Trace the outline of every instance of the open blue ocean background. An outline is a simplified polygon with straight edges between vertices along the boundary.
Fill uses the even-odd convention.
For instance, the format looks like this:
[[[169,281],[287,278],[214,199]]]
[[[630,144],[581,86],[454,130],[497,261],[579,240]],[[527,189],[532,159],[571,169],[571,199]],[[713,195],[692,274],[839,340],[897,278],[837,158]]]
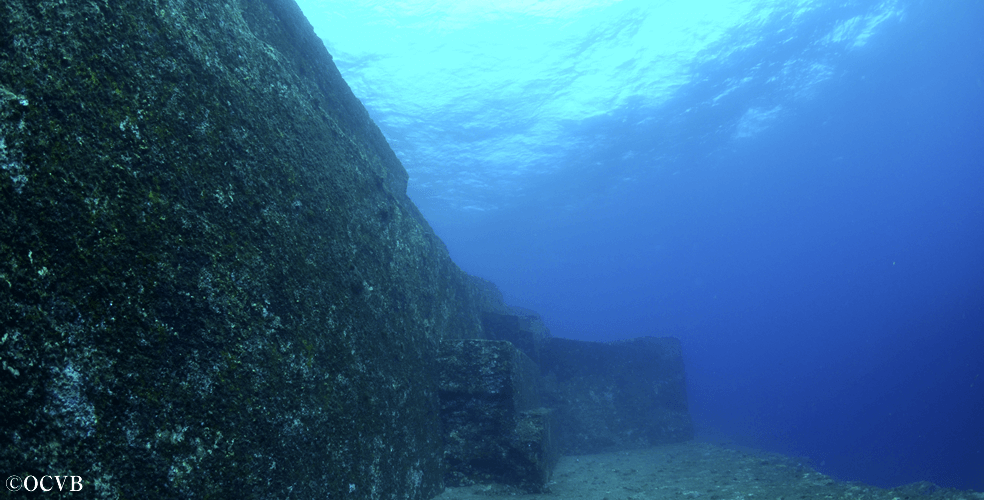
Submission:
[[[889,487],[925,479],[949,487],[984,490],[984,3],[979,0],[771,0],[503,0],[361,1],[300,0],[299,4],[410,174],[409,193],[464,271],[496,282],[509,303],[537,310],[555,336],[600,341],[650,335],[679,337],[684,345],[691,409],[700,437],[793,454],[836,478]]]

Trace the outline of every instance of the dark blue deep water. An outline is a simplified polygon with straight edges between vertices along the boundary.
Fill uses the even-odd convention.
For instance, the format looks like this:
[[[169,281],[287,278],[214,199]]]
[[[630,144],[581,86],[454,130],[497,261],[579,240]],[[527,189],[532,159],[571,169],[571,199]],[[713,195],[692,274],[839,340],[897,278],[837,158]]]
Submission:
[[[570,1],[394,2],[302,0],[301,5],[357,96],[361,98],[410,173],[410,194],[464,271],[495,281],[510,303],[539,311],[554,335],[591,341],[666,334],[682,339],[688,373],[690,408],[702,439],[723,440],[799,456],[836,478],[889,487],[925,479],[946,486],[984,491],[984,1]]]

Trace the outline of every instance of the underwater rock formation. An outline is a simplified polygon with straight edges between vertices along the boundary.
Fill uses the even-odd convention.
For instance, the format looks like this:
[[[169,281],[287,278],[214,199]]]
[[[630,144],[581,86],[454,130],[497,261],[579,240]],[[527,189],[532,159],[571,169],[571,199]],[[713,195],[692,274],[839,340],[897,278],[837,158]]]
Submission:
[[[523,308],[512,306],[505,312],[488,312],[483,315],[483,328],[487,336],[492,339],[509,341],[517,348],[538,364],[540,360],[540,351],[545,342],[552,336],[537,312]]]
[[[679,340],[672,338],[643,337],[608,343],[590,342],[556,338],[548,339],[541,351],[542,384],[544,405],[554,409],[558,445],[563,454],[586,454],[624,450],[685,441],[693,438],[694,432],[688,409],[684,367]]]
[[[447,465],[446,485],[455,486],[492,482],[515,486],[530,492],[543,492],[559,456],[552,438],[551,412],[541,406],[539,367],[509,341],[495,340],[445,340],[442,344],[438,360],[440,409]]]
[[[483,337],[481,314],[502,305],[487,286],[461,272],[405,194],[407,174],[292,0],[113,0],[94,2],[8,0],[0,20],[0,264],[0,401],[0,471],[21,475],[78,475],[89,498],[242,498],[428,498],[441,490],[443,471],[433,361],[440,339]]]
[[[552,341],[534,312],[510,312],[492,283],[463,274],[406,194],[407,173],[344,80],[293,0],[109,0],[94,2],[7,0],[0,18],[0,360],[0,469],[13,476],[79,476],[85,498],[429,498],[441,491],[447,470],[441,408],[455,405],[439,384],[441,370],[476,367],[441,350],[456,339],[509,339],[540,361]],[[512,408],[512,434],[501,445],[526,448],[527,475],[515,477],[520,486],[536,489],[552,466],[547,411],[526,403]],[[531,360],[504,342],[497,343],[516,360]],[[554,356],[549,373],[565,373]]]

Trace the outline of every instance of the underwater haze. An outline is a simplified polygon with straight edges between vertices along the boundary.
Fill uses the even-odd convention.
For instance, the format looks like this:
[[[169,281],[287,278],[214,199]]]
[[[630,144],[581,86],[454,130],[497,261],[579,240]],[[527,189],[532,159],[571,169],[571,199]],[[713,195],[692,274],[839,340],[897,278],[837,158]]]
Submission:
[[[358,1],[299,0],[299,5],[409,172],[409,194],[465,272],[496,282],[509,303],[537,310],[555,336],[600,341],[650,335],[679,337],[684,347],[691,411],[700,436],[799,456],[836,478],[886,487],[922,480],[964,489],[984,489],[984,3],[978,0],[927,1],[725,0],[452,0]]]

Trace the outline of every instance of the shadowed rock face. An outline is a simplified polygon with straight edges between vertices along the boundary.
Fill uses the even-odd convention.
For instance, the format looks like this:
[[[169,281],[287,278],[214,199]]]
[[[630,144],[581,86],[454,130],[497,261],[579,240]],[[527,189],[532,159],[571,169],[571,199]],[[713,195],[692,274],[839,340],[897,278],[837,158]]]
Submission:
[[[441,338],[483,338],[481,313],[503,307],[499,298],[459,270],[405,194],[407,175],[293,1],[7,0],[0,16],[0,335],[0,430],[0,469],[10,474],[79,475],[91,497],[164,498],[246,497],[265,498],[427,498],[439,491],[443,474],[433,359]]]
[[[440,412],[445,445],[444,454],[448,469],[445,482],[450,486],[494,482],[514,486],[529,492],[543,492],[558,458],[556,446],[552,439],[550,410],[540,406],[540,369],[529,357],[510,342],[499,340],[447,340],[442,343],[438,360]]]
[[[684,367],[679,341],[674,338],[642,337],[618,342],[602,343],[553,338],[547,339],[541,352],[541,366],[543,377],[543,398],[545,406],[555,409],[558,446],[564,454],[587,454],[647,447],[690,440],[695,435],[688,411]]]
[[[448,487],[493,482],[509,485],[522,491],[537,493],[547,491],[558,453],[585,454],[643,448],[692,439],[694,430],[687,409],[684,368],[678,339],[646,337],[608,343],[590,342],[548,337],[533,329],[519,329],[519,318],[497,315],[493,323],[486,318],[487,333],[514,338],[519,342],[499,340],[443,340],[438,359],[439,396]],[[516,346],[539,346],[540,366]]]

